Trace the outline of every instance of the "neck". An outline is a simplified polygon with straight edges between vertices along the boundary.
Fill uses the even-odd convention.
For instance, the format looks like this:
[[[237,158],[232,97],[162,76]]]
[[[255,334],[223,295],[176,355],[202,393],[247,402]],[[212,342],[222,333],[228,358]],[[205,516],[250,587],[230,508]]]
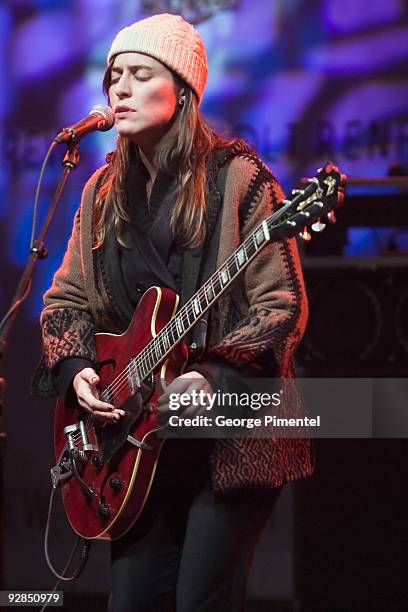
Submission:
[[[153,160],[154,154],[149,155],[144,152],[140,146],[138,148],[140,156],[141,159],[144,164],[150,175],[151,181],[153,182],[157,174],[158,170],[157,166],[154,164]]]

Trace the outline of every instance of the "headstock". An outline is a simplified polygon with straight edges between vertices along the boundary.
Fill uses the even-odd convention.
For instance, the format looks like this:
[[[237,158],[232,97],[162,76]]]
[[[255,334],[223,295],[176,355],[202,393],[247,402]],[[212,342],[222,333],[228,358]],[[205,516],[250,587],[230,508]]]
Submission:
[[[309,226],[314,232],[321,232],[326,226],[326,222],[333,223],[337,222],[333,210],[343,204],[344,198],[344,189],[347,178],[334,163],[327,162],[324,167],[319,169],[314,177],[302,180],[302,188],[292,190],[292,199],[283,200],[280,208],[272,216],[268,222],[268,227],[277,237],[292,236],[298,233],[303,240],[310,240],[311,235],[308,230]]]

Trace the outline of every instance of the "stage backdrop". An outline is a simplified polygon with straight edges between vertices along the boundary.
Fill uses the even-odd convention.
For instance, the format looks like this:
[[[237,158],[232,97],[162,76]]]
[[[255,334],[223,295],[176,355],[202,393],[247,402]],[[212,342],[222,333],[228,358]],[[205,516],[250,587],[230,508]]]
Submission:
[[[392,164],[408,165],[408,9],[404,0],[214,0],[209,2],[104,0],[10,0],[0,5],[0,126],[0,236],[2,248],[0,313],[4,314],[27,256],[35,187],[43,157],[52,138],[59,130],[86,115],[94,103],[105,103],[100,85],[112,36],[122,27],[154,12],[179,12],[196,23],[208,49],[209,79],[201,110],[214,126],[227,134],[238,134],[251,141],[287,190],[300,177],[311,173],[330,157],[349,175],[386,176]],[[52,582],[42,559],[41,540],[47,506],[48,468],[52,465],[51,436],[52,404],[31,399],[27,391],[32,370],[41,353],[37,322],[43,294],[61,260],[84,182],[93,170],[104,162],[104,154],[114,146],[115,132],[87,136],[80,145],[81,163],[71,178],[46,242],[50,257],[37,265],[32,293],[17,321],[3,369],[9,386],[6,398],[6,427],[9,435],[5,497],[6,545],[5,585],[16,588],[48,588]],[[40,200],[41,219],[48,205],[60,172],[64,146],[57,148],[47,169]],[[378,242],[373,242],[371,230],[362,228],[349,232],[348,254],[378,253]],[[255,590],[264,597],[287,597],[293,586],[290,580],[261,587],[255,579]],[[101,552],[88,588],[93,588],[96,575],[102,576],[97,587],[104,590],[107,560]],[[68,545],[69,536],[60,536],[60,518],[56,528],[63,545]],[[287,577],[292,570],[289,559],[283,571]],[[22,580],[21,567],[23,557],[28,560]],[[384,241],[390,230],[383,229]]]

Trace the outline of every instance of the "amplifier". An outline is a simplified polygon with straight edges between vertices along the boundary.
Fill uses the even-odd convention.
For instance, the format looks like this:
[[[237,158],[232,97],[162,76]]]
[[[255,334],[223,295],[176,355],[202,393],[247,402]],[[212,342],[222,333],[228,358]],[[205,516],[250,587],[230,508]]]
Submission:
[[[408,257],[370,258],[315,257],[304,259],[304,273],[309,300],[310,316],[305,336],[297,355],[299,363],[304,366],[317,365],[330,367],[343,366],[351,367],[366,366],[405,368],[408,364]]]

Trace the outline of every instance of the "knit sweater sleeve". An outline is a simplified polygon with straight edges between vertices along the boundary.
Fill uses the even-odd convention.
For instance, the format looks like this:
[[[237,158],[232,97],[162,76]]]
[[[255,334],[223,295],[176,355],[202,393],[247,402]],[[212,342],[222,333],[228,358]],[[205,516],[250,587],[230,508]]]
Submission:
[[[282,375],[286,373],[294,352],[303,334],[307,322],[308,310],[306,295],[296,240],[292,238],[268,243],[247,266],[243,280],[245,296],[248,303],[248,315],[235,324],[217,345],[213,346],[208,356],[217,356],[223,358],[236,367],[241,368],[267,354],[272,352],[278,373]],[[248,162],[239,159],[235,166],[236,189],[240,196],[240,211],[245,216],[242,220],[241,241],[251,234],[263,220],[270,216],[284,197],[281,187],[266,167],[258,163],[257,181],[253,172],[252,180],[244,186],[243,181],[248,172]]]
[[[44,308],[40,317],[42,336],[43,356],[33,380],[32,390],[35,395],[58,395],[58,385],[56,385],[56,375],[60,370],[62,362],[71,358],[80,358],[90,364],[96,363],[94,336],[96,329],[89,302],[87,290],[84,280],[83,261],[84,255],[81,248],[81,217],[86,214],[90,214],[95,188],[103,168],[94,173],[85,186],[82,195],[81,204],[75,216],[71,235],[61,265],[55,274],[51,285],[44,295]]]
[[[41,323],[44,357],[47,367],[52,369],[64,359],[71,357],[79,357],[88,359],[92,361],[96,358],[93,337],[96,330],[92,318],[84,285],[80,253],[80,242],[79,238],[80,226],[80,214],[79,210],[75,217],[73,229],[62,264],[55,274],[51,286],[44,295],[44,308],[41,315]]]

